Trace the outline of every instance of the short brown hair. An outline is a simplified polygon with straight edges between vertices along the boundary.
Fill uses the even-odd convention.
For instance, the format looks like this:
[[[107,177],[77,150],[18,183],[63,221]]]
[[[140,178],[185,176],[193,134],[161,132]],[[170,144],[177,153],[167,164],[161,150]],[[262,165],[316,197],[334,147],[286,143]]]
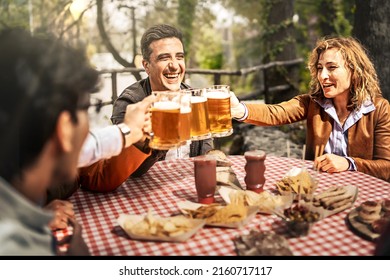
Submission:
[[[172,26],[164,24],[159,24],[161,25],[156,25],[149,28],[143,35],[141,39],[141,51],[143,58],[147,61],[149,61],[152,51],[150,48],[151,43],[158,40],[166,38],[176,38],[180,40],[184,47],[182,36],[182,34],[179,30]]]

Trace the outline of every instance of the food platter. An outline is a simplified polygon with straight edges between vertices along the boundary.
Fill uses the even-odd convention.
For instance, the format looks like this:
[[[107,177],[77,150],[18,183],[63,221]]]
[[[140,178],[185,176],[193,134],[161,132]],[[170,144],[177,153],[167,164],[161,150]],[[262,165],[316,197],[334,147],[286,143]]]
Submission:
[[[232,228],[239,228],[243,227],[247,224],[253,219],[257,212],[257,207],[252,206],[248,206],[247,208],[246,206],[246,215],[242,220],[231,222],[217,222],[213,221],[211,222],[207,220],[209,219],[204,219],[206,227],[207,226],[215,227]],[[201,208],[202,207],[206,207],[209,205],[199,204],[201,203],[196,203],[186,200],[177,203],[177,205],[180,210],[184,215],[189,216],[191,212]],[[216,205],[217,209],[221,209],[227,206],[221,205]]]
[[[303,204],[309,206],[311,210],[316,210],[316,211],[321,213],[322,214],[322,218],[325,218],[330,216],[341,212],[347,209],[352,207],[357,198],[358,194],[358,189],[356,186],[349,185],[345,186],[337,186],[337,189],[345,192],[340,192],[339,195],[340,200],[345,197],[350,197],[344,201],[346,202],[338,207],[333,209],[330,208],[332,207],[327,208],[323,206],[320,206],[314,202],[315,200],[323,195],[328,191],[326,190],[321,193],[314,195],[314,197],[312,201],[306,202]],[[333,200],[337,202],[337,195],[335,195]]]
[[[351,211],[346,217],[347,223],[350,229],[356,234],[367,240],[376,241],[385,230],[387,226],[390,221],[390,200],[386,200],[376,201],[366,201],[362,202],[359,206]]]
[[[360,209],[358,206],[357,208],[356,208],[349,212],[346,218],[347,223],[352,231],[356,234],[367,240],[372,241],[374,241],[378,239],[380,235],[379,233],[374,232],[371,226],[371,225],[361,222],[358,218],[358,213]]]
[[[230,203],[231,197],[238,195],[243,195],[248,205],[257,207],[257,212],[264,214],[273,214],[276,212],[282,212],[283,209],[290,207],[293,201],[293,198],[291,193],[284,195],[274,195],[267,191],[259,193],[247,190],[236,190],[226,187],[221,187],[218,191],[221,196],[226,203]]]
[[[205,225],[205,221],[200,219],[188,219],[184,217],[180,217],[189,227],[181,233],[176,235],[176,234],[171,236],[162,234],[158,235],[152,234],[149,232],[145,231],[145,234],[138,234],[133,231],[134,227],[138,224],[146,219],[149,214],[141,215],[122,214],[118,217],[117,222],[130,238],[136,240],[154,241],[177,242],[184,242],[194,235],[195,233]],[[171,220],[176,218],[175,217],[163,218],[156,216],[154,216],[155,221],[160,222],[160,221],[167,222],[173,221]]]
[[[316,187],[317,183],[314,177],[310,173],[308,169],[304,168],[293,167],[285,174],[281,180],[276,182],[277,190],[278,188],[279,193],[283,195],[291,193],[295,196],[299,193],[303,197],[313,192]]]

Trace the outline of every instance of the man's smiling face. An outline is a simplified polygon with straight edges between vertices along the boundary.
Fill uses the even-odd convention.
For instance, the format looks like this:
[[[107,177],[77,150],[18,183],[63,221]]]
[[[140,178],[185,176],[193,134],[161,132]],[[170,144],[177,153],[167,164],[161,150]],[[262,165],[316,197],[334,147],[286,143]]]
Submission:
[[[149,47],[152,51],[149,61],[143,60],[143,65],[147,74],[149,75],[151,86],[153,91],[161,91],[168,90],[172,91],[180,89],[180,85],[185,75],[185,63],[183,46],[180,40],[174,37],[170,38],[165,38],[152,42]]]

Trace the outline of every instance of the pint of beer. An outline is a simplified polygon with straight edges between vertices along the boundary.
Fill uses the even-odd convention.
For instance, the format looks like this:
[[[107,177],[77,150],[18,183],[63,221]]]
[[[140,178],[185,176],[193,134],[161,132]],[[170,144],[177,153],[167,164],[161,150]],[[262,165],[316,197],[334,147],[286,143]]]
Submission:
[[[188,144],[186,142],[191,140],[190,132],[191,126],[191,94],[190,92],[182,91],[180,112],[179,131],[180,141],[182,145]]]
[[[210,127],[209,120],[208,119],[207,100],[202,89],[192,89],[186,91],[191,92],[191,125],[190,134],[192,140],[199,140],[211,138]]]
[[[154,149],[165,150],[178,147],[180,144],[179,123],[180,117],[180,103],[181,97],[180,92],[174,92],[164,91],[162,92],[154,92],[156,95],[156,100],[152,106],[151,110],[152,132],[152,137],[149,146]]]
[[[229,86],[225,85],[216,85],[206,89],[207,104],[210,124],[210,129],[213,137],[222,137],[231,135],[233,132],[231,116],[230,105],[230,90]]]

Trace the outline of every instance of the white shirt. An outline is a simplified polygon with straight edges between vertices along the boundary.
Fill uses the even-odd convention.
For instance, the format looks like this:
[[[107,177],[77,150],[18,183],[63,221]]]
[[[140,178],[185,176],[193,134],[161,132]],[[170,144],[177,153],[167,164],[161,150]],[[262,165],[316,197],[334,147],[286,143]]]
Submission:
[[[317,102],[324,110],[333,120],[333,128],[328,141],[325,147],[324,152],[329,154],[332,153],[347,158],[351,164],[349,170],[357,170],[354,160],[347,155],[348,139],[348,129],[359,121],[363,115],[375,110],[374,104],[369,100],[364,102],[359,110],[352,111],[347,118],[344,124],[345,125],[341,125],[336,112],[335,108],[331,99],[326,99],[323,101]]]
[[[190,152],[190,144],[185,144],[187,145],[180,146],[180,147],[176,149],[169,149],[166,155],[165,160],[175,159],[180,158],[189,158]],[[191,143],[190,141],[187,142]]]
[[[90,131],[83,145],[79,158],[78,163],[78,167],[83,167],[88,166],[102,159],[110,158],[110,157],[118,155],[122,151],[123,145],[123,137],[121,132],[119,128],[115,125],[111,125],[106,127],[97,129]]]

